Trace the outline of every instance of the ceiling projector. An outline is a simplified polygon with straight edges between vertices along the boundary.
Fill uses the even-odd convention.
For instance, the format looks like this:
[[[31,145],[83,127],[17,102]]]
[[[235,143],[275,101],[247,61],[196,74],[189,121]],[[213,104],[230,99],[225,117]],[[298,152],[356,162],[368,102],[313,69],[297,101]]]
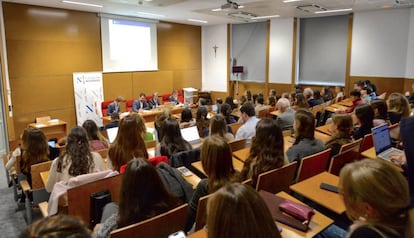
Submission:
[[[227,3],[223,4],[221,7],[221,9],[238,9],[240,5],[235,2],[228,0],[227,1]]]

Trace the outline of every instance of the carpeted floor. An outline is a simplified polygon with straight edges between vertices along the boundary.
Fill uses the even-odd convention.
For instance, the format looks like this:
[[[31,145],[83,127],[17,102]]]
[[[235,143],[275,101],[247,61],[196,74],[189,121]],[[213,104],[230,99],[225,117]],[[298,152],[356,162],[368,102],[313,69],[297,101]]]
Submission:
[[[27,227],[26,222],[24,218],[24,209],[16,212],[17,204],[14,200],[12,188],[8,188],[6,178],[3,162],[0,165],[0,238],[13,238],[18,237],[21,231]]]

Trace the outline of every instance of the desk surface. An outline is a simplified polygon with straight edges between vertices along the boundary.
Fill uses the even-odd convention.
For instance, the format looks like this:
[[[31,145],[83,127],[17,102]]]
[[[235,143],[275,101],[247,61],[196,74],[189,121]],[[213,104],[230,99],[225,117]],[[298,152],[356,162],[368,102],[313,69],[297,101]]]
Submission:
[[[271,115],[278,116],[281,114],[280,110],[277,110],[270,112]]]
[[[40,175],[44,185],[46,185],[46,183],[48,179],[49,175],[49,171],[43,171],[45,172],[40,172]]]
[[[54,119],[46,122],[38,123],[31,123],[30,122],[29,127],[36,128],[40,129],[46,127],[50,127],[66,125],[67,123],[64,121],[58,119]]]
[[[303,232],[295,229],[289,226],[276,222],[276,224],[282,228],[281,236],[284,238],[295,238],[304,237],[309,238],[314,236],[319,233],[331,224],[333,223],[333,220],[325,216],[316,210],[315,213],[309,226],[309,230],[307,232]],[[193,238],[207,238],[207,233],[206,229],[202,229],[186,237]],[[285,192],[281,192],[276,194],[279,196],[299,203],[302,203]]]
[[[366,158],[375,159],[380,159],[382,158],[378,158],[375,151],[375,147],[372,147],[362,152],[361,153],[362,156]],[[389,161],[385,160],[383,161],[385,161],[389,164],[391,165],[399,171],[401,171],[402,173],[403,169],[401,167]]]
[[[353,103],[351,99],[352,98],[349,98],[345,99],[337,103],[338,104],[343,106],[350,107],[354,104]]]
[[[244,164],[245,163],[233,157],[232,162],[233,160],[233,165],[235,169],[236,170],[240,172],[243,168]],[[202,165],[201,161],[198,161],[191,164],[191,165],[199,171],[206,175],[206,174],[202,166]]]
[[[342,214],[345,210],[345,207],[341,198],[339,194],[321,189],[319,185],[323,182],[331,185],[338,186],[339,182],[339,177],[331,174],[327,172],[323,172],[310,178],[295,184],[290,187],[293,191],[321,205],[338,214]]]
[[[332,135],[331,128],[332,125],[330,124],[325,124],[327,125],[320,126],[315,128],[316,131],[323,133],[330,136]]]

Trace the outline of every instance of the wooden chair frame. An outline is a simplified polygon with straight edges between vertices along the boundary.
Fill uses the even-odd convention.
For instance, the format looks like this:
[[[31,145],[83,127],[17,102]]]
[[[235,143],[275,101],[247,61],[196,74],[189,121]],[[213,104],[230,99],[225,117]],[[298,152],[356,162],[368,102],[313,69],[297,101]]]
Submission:
[[[324,150],[315,154],[302,158],[298,171],[296,179],[296,183],[306,179],[311,177],[321,172],[325,171],[328,166],[328,162],[330,157],[331,150],[330,148],[325,150]],[[318,167],[317,166],[316,168],[314,163],[313,166],[310,166],[311,163],[315,161],[312,160],[319,160]],[[312,168],[312,170],[310,169],[308,168]]]
[[[257,181],[256,188],[257,191],[264,190],[275,194],[281,191],[290,192],[290,184],[294,183],[295,175],[298,166],[298,162],[294,160],[294,162],[287,164],[282,167],[260,174]]]

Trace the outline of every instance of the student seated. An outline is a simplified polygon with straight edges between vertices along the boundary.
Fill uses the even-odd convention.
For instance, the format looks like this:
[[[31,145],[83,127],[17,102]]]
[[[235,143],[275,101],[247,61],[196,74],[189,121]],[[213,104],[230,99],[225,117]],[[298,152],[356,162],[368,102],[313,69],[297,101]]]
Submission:
[[[356,162],[347,165],[341,170],[340,175],[339,187],[346,209],[346,215],[355,222],[351,227],[347,237],[352,238],[363,238],[368,237],[373,238],[390,237],[388,238],[407,237],[414,237],[414,212],[412,208],[410,210],[410,200],[408,184],[406,179],[392,166],[383,161],[375,159],[367,159]]]
[[[82,125],[82,127],[86,130],[91,151],[96,151],[106,149],[109,147],[109,143],[107,139],[101,134],[96,124],[93,120],[86,120]]]
[[[231,131],[231,127],[227,125],[225,119],[222,115],[219,114],[214,116],[210,119],[210,126],[208,130],[204,132],[203,138],[204,137],[206,137],[215,135],[219,136],[223,138],[228,142],[234,140],[234,135],[229,131]]]
[[[341,146],[352,142],[353,141],[352,137],[353,133],[353,123],[351,115],[347,114],[335,114],[332,118],[332,122],[331,127],[332,137],[325,143],[326,149],[331,148],[331,157],[332,157],[338,154],[340,150]]]
[[[216,192],[209,198],[207,206],[207,232],[209,238],[233,237],[242,238],[279,238],[281,235],[268,208],[263,200],[255,190],[248,186],[237,183],[227,184]]]
[[[361,97],[361,93],[359,90],[355,89],[350,92],[350,97],[352,101],[352,106],[345,109],[341,109],[337,110],[337,113],[352,113],[358,105],[362,105],[366,103]]]
[[[254,106],[250,103],[246,103],[240,108],[241,118],[239,119],[243,124],[238,130],[236,134],[236,140],[245,139],[247,139],[247,144],[250,144],[251,140],[251,138],[255,135],[256,131],[256,125],[259,120],[256,116]]]
[[[226,123],[229,124],[235,123],[237,122],[235,118],[231,115],[232,111],[232,109],[230,105],[226,103],[225,103],[221,105],[220,111],[223,116],[224,118],[225,116]]]
[[[85,174],[101,171],[103,170],[103,161],[101,157],[98,153],[90,151],[89,145],[86,132],[82,127],[77,126],[72,128],[67,138],[67,143],[66,148],[64,153],[53,161],[50,170],[48,179],[45,185],[46,191],[51,192],[55,184],[60,181],[66,181],[73,177],[80,175]]]
[[[357,140],[364,137],[366,135],[371,133],[371,129],[373,128],[374,112],[371,106],[367,104],[363,105],[361,105],[356,107],[355,112],[356,125],[360,126],[355,128],[353,137],[356,141]]]
[[[111,122],[104,126],[104,130],[111,129],[109,128],[114,128],[119,126],[119,122],[120,118],[119,113],[115,112],[114,111],[111,115]]]
[[[120,167],[128,162],[134,158],[142,157],[148,159],[148,154],[144,140],[146,133],[146,128],[144,123],[144,119],[138,114],[131,114],[122,119],[119,127],[118,134],[115,140],[108,150],[108,168],[113,169],[119,171]]]
[[[188,216],[186,224],[186,231],[189,231],[192,227],[195,221],[199,199],[202,197],[214,192],[223,186],[228,183],[237,182],[239,179],[239,175],[233,167],[232,158],[232,152],[230,147],[224,139],[218,136],[212,136],[205,139],[202,146],[200,157],[203,169],[208,177],[207,179],[202,179],[197,186],[189,206]]]
[[[199,134],[200,137],[203,137],[205,129],[206,130],[208,130],[209,124],[210,124],[208,116],[208,110],[206,106],[199,106],[196,113],[196,124]]]
[[[145,93],[141,92],[138,99],[137,99],[133,102],[133,106],[132,111],[135,112],[140,112],[144,110],[148,110],[151,109],[150,106],[146,100],[146,96]]]
[[[174,102],[175,105],[181,104],[180,103],[178,99],[178,95],[177,90],[173,90],[170,97],[169,98],[169,102]]]
[[[151,109],[157,108],[160,104],[160,102],[158,98],[158,92],[154,92],[151,99],[148,101],[150,102],[148,102]]]
[[[257,123],[256,130],[256,135],[251,145],[250,149],[250,153],[244,164],[243,168],[241,172],[241,181],[252,179],[253,183],[253,187],[255,187],[259,174],[278,168],[282,167],[286,163],[284,155],[284,141],[283,137],[282,132],[276,121],[270,118],[265,118]]]
[[[107,204],[104,209],[101,221],[95,228],[97,238],[104,238],[109,237],[111,231],[146,220],[150,218],[166,212],[178,206],[180,203],[179,199],[169,193],[165,187],[154,166],[149,163],[145,158],[137,158],[130,161],[127,165],[125,173],[122,180],[119,205],[112,203]]]
[[[180,126],[180,128],[189,127],[194,126],[196,123],[194,119],[193,118],[191,109],[187,108],[184,108],[181,113]]]
[[[290,108],[290,102],[289,100],[285,98],[280,98],[282,99],[279,99],[276,105],[277,109],[280,113],[281,114],[277,116],[276,120],[279,126],[282,130],[289,130],[293,129],[293,125],[295,112],[294,110]]]
[[[113,102],[109,104],[106,112],[106,116],[110,116],[111,115],[115,112],[120,113],[120,104],[121,102],[125,102],[125,99],[123,97],[119,96],[113,101]]]
[[[389,124],[388,115],[388,108],[385,100],[381,99],[376,99],[371,102],[371,104],[370,104],[374,111],[374,115],[373,126],[375,127],[381,125],[385,123]]]
[[[315,129],[315,118],[310,110],[300,109],[295,113],[294,129],[296,138],[292,146],[287,150],[286,154],[289,162],[298,161],[300,164],[301,159],[305,157],[319,152],[325,149],[324,143],[320,139],[315,139],[314,135]]]
[[[388,98],[387,100],[388,110],[388,114],[390,121],[391,124],[399,123],[402,117],[409,117],[411,112],[410,106],[407,99],[402,94],[398,93],[391,93]]]
[[[57,215],[55,216],[46,217],[35,222],[31,224],[20,234],[19,238],[31,238],[38,237],[36,238],[57,237],[65,237],[88,238],[92,238],[92,233],[85,225],[81,220],[67,215]]]
[[[164,156],[170,157],[171,155],[175,153],[184,151],[188,151],[192,149],[192,145],[183,138],[180,129],[179,125],[176,119],[172,118],[169,118],[165,120],[161,129],[163,137],[160,143],[160,154]]]

